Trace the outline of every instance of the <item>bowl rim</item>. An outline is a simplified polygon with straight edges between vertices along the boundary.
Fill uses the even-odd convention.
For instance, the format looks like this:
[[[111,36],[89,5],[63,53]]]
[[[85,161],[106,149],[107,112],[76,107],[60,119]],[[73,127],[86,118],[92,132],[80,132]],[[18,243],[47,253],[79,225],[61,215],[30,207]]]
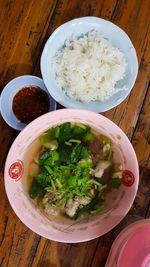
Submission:
[[[12,145],[7,156],[6,162],[5,165],[4,176],[5,190],[9,201],[12,208],[15,212],[19,219],[29,228],[34,232],[44,237],[55,241],[62,242],[75,243],[88,241],[98,237],[102,235],[102,234],[98,234],[97,232],[91,236],[90,234],[85,237],[81,240],[78,236],[74,237],[71,236],[67,237],[58,237],[56,234],[55,238],[49,237],[45,234],[38,228],[38,230],[35,230],[35,229],[32,222],[32,224],[29,223],[27,218],[25,219],[23,214],[17,209],[15,202],[7,186],[10,182],[10,178],[8,176],[8,171],[10,164],[11,161],[12,163],[12,158],[10,161],[10,155],[12,152],[18,141],[18,139],[21,139],[25,134],[26,136],[27,132],[33,130],[34,126],[39,122],[43,121],[44,117],[48,119],[49,115],[48,113],[39,117],[33,121],[26,127],[20,133],[15,140]],[[128,207],[124,208],[126,211],[117,222],[110,227],[108,228],[110,229],[103,233],[104,234],[109,231],[117,225],[125,216],[131,207],[135,198],[137,192],[139,181],[139,170],[137,158],[134,150],[132,145],[130,141],[124,132],[113,122],[104,116],[91,111],[74,109],[60,109],[62,110],[58,110],[51,112],[52,116],[51,120],[52,119],[54,119],[53,116],[55,117],[56,113],[59,113],[59,116],[61,116],[61,113],[65,112],[65,116],[68,112],[77,114],[77,112],[81,112],[85,114],[83,115],[87,115],[90,113],[98,117],[98,116],[102,118],[99,119],[104,119],[108,123],[110,123],[122,134],[123,140],[124,138],[129,145],[135,165],[134,166],[136,178],[136,181],[134,185],[134,190],[132,193],[132,201],[130,201],[130,206],[128,203]],[[52,120],[52,125],[57,124],[57,121]]]
[[[130,38],[126,32],[124,30],[114,23],[105,19],[100,18],[95,16],[83,16],[85,17],[76,18],[68,21],[64,23],[57,27],[49,37],[45,43],[41,56],[40,61],[40,66],[41,72],[44,82],[46,85],[47,89],[55,100],[62,105],[67,108],[74,108],[85,109],[96,112],[104,112],[116,107],[121,103],[128,97],[132,90],[135,84],[137,78],[139,65],[138,63],[138,59],[137,55],[136,50]],[[44,65],[44,56],[46,52],[49,42],[52,42],[55,37],[61,31],[68,25],[75,23],[86,22],[87,20],[99,24],[101,24],[101,22],[104,22],[114,27],[123,34],[132,48],[132,52],[134,59],[134,74],[132,80],[131,85],[124,95],[124,96],[119,98],[116,102],[109,104],[109,107],[107,107],[101,108],[101,107],[100,103],[104,103],[106,101],[92,101],[88,103],[89,102],[82,102],[81,101],[82,105],[80,105],[80,101],[78,101],[68,97],[68,98],[67,102],[63,97],[58,97],[52,87],[50,89],[49,82],[45,76],[44,72],[45,72],[43,67]],[[93,104],[91,108],[89,105],[91,103],[99,103],[99,107],[97,109]]]
[[[9,81],[4,87],[1,93],[0,98],[0,111],[3,118],[8,125],[12,128],[19,131],[24,130],[22,129],[28,125],[29,124],[27,124],[20,122],[20,125],[16,125],[18,124],[12,122],[9,118],[10,117],[5,116],[5,111],[4,113],[5,108],[3,106],[3,101],[5,101],[6,95],[8,90],[9,93],[9,88],[18,81],[22,81],[26,79],[33,79],[33,83],[34,85],[35,81],[38,81],[44,85],[42,86],[46,89],[44,90],[42,87],[41,90],[45,91],[48,95],[50,102],[50,108],[49,112],[56,110],[57,106],[57,104],[56,102],[50,94],[45,85],[43,79],[37,76],[31,75],[20,75],[22,76],[18,76]],[[13,112],[12,110],[11,101],[10,104],[10,111]],[[28,85],[22,87],[20,87],[20,90],[24,87],[28,87]],[[19,91],[17,88],[15,94]],[[19,121],[17,118],[16,119]]]

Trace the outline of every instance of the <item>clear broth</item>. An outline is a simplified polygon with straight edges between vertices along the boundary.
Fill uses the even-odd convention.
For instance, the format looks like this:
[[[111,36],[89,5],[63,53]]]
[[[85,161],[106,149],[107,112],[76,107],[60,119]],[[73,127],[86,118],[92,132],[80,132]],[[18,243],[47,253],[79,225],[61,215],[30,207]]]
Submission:
[[[95,215],[91,215],[88,213],[83,213],[75,222],[71,219],[67,218],[61,214],[56,216],[52,215],[48,215],[39,204],[35,198],[34,200],[29,197],[29,193],[28,193],[32,183],[33,179],[29,173],[30,167],[31,165],[38,156],[42,149],[42,145],[40,144],[39,137],[33,141],[29,147],[24,157],[24,173],[23,178],[25,190],[27,193],[29,200],[34,204],[32,205],[38,206],[40,210],[48,219],[56,222],[62,224],[71,224],[79,222],[81,223],[85,221],[83,220],[88,217],[96,217],[100,215],[100,214],[104,214],[108,211],[112,209],[113,206],[115,206],[120,198],[121,194],[121,187],[118,189],[112,189],[110,192],[106,193],[105,202],[105,207],[102,211]],[[114,154],[113,158],[116,163],[120,163],[122,158],[121,152],[119,150],[117,146],[113,142],[113,150]],[[101,134],[92,129],[92,131],[97,137]],[[118,159],[120,160],[118,162],[117,158]]]

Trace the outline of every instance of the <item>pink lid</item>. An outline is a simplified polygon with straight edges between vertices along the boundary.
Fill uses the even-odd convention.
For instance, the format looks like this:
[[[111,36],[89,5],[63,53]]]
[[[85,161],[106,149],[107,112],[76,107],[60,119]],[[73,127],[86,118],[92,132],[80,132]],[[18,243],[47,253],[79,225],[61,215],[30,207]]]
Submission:
[[[106,263],[105,267],[150,267],[150,219],[143,219],[138,221],[131,224],[127,227],[120,233],[116,239],[113,244]]]
[[[133,229],[133,233],[128,239],[124,247],[118,260],[118,267],[127,267],[125,266],[132,267],[150,267],[150,223],[145,225],[145,224],[140,226],[140,227],[135,230]]]

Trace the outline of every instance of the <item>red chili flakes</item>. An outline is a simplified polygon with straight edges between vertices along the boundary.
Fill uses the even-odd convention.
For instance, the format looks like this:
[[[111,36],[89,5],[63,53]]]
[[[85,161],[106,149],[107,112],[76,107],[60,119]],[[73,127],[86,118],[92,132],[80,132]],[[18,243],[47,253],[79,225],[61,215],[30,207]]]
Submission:
[[[30,122],[43,114],[47,113],[49,110],[50,103],[49,100],[47,93],[42,90],[41,88],[37,87],[30,86],[28,87],[23,88],[14,96],[13,101],[13,106],[12,104],[13,111],[18,120],[19,120],[23,123],[27,123],[26,124],[30,123]]]

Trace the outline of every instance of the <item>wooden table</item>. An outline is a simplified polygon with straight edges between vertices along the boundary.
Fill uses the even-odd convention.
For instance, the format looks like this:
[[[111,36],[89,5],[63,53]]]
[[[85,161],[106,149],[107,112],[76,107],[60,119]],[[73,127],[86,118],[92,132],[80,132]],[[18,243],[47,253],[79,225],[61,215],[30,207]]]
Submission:
[[[140,169],[140,183],[138,192],[133,206],[129,213],[123,222],[110,232],[100,238],[87,242],[79,244],[64,244],[50,241],[37,235],[27,228],[17,217],[11,208],[5,193],[3,175],[3,170],[6,157],[11,144],[18,133],[12,129],[0,118],[0,166],[1,170],[0,189],[0,266],[17,267],[37,266],[42,267],[102,267],[104,266],[113,241],[123,227],[131,221],[135,220],[139,215],[142,219],[150,216],[150,90],[149,85],[150,63],[150,43],[149,26],[150,18],[149,14],[150,8],[150,0],[106,0],[33,0],[0,0],[0,89],[2,90],[6,83],[17,76],[25,74],[32,74],[40,76],[39,61],[44,44],[53,31],[61,24],[73,18],[85,16],[97,16],[112,21],[125,30],[131,39],[136,49],[139,63],[139,73],[134,87],[128,98],[121,104],[117,107],[103,114],[119,125],[129,138],[134,146],[138,158]]]

